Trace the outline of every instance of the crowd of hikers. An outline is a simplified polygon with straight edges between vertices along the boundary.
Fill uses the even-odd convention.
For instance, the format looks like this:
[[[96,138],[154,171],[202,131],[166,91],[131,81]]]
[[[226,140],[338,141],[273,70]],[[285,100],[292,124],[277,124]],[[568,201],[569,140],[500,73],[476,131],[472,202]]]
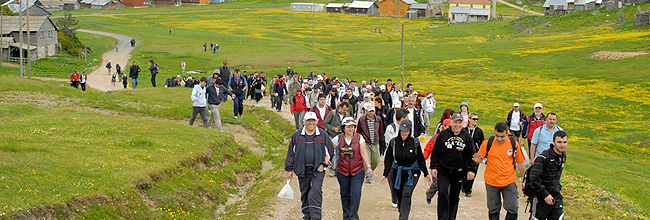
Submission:
[[[531,205],[531,219],[563,219],[563,207],[560,179],[566,158],[567,135],[557,124],[557,113],[544,114],[541,102],[534,105],[532,114],[526,115],[516,101],[505,118],[494,126],[494,135],[486,138],[483,131],[478,127],[479,114],[470,110],[469,103],[463,101],[456,110],[446,108],[437,124],[431,118],[437,107],[433,92],[417,93],[409,83],[404,87],[389,80],[381,86],[377,79],[358,82],[349,78],[341,79],[311,72],[305,78],[289,67],[285,73],[272,76],[269,82],[263,72],[249,75],[240,69],[231,70],[224,60],[223,66],[214,71],[212,77],[203,77],[193,83],[192,99],[193,109],[190,126],[200,113],[205,129],[214,122],[218,130],[222,131],[219,113],[220,104],[230,99],[234,100],[233,110],[235,119],[242,117],[244,99],[251,98],[257,102],[269,95],[271,107],[280,112],[285,104],[294,117],[296,129],[289,144],[285,162],[287,178],[298,177],[301,196],[303,219],[321,219],[322,187],[325,176],[336,177],[339,184],[344,219],[358,219],[363,183],[374,183],[375,173],[383,157],[384,166],[381,174],[381,184],[387,184],[390,191],[392,207],[397,209],[400,219],[408,219],[414,190],[420,178],[424,178],[428,188],[424,197],[429,204],[437,193],[437,219],[456,219],[460,194],[471,197],[473,185],[480,163],[485,165],[484,175],[489,219],[499,219],[502,206],[506,210],[505,219],[517,219],[519,207],[516,171],[522,176],[524,194]],[[520,142],[523,137],[529,148],[521,147]],[[433,138],[426,140],[425,135],[428,131]]]

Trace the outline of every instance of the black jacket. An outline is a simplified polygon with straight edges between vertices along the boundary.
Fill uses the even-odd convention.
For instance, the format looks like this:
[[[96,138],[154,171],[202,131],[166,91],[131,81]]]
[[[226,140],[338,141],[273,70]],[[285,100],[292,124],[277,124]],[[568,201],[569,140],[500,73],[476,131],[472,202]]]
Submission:
[[[206,87],[206,92],[208,96],[208,104],[217,105],[218,105],[224,100],[226,95],[231,95],[234,93],[232,93],[226,89],[223,85],[219,88],[219,95],[217,95],[217,88],[213,85],[209,85],[207,86]]]
[[[531,168],[529,174],[531,186],[535,196],[542,200],[549,195],[557,198],[561,191],[560,179],[566,158],[566,153],[559,155],[553,150],[553,146],[551,144],[551,148],[541,153],[535,160],[535,162]]]
[[[224,85],[228,86],[228,82],[231,76],[231,71],[230,67],[225,67],[223,66],[219,68],[219,72],[222,79],[222,85]]]
[[[139,74],[140,70],[141,71],[139,66],[137,65],[132,65],[131,67],[130,65],[129,77],[132,78],[138,78]]]
[[[418,137],[421,135],[419,134],[424,134],[426,131],[422,121],[421,112],[420,108],[415,107],[414,110],[414,118],[413,122],[415,126],[414,125],[413,135],[414,137]],[[403,108],[406,109],[408,112],[409,108],[407,107]]]
[[[383,173],[383,176],[388,177],[389,172],[392,168],[394,162],[399,166],[410,167],[413,163],[417,161],[420,171],[412,171],[413,174],[419,174],[421,170],[425,177],[429,175],[426,164],[419,141],[414,138],[410,136],[404,141],[399,135],[392,139],[390,143],[387,147],[384,164],[385,166]]]
[[[514,112],[514,110],[510,110],[508,114],[506,120],[506,124],[510,127],[512,116],[512,115]],[[520,110],[519,112],[520,116],[519,120],[523,123],[525,124],[527,122],[525,113],[522,113],[524,112]],[[522,131],[524,126],[523,124],[520,127],[520,131]]]
[[[292,171],[299,177],[306,177],[305,170],[307,164],[314,164],[313,173],[315,173],[320,164],[324,163],[326,155],[333,155],[333,145],[329,136],[324,130],[318,128],[314,136],[313,143],[306,143],[306,134],[303,132],[304,128],[296,131],[293,135],[288,148],[285,163],[285,171],[291,172]],[[306,161],[306,154],[311,152],[315,153],[312,157],[314,161]]]
[[[479,126],[475,127],[474,132],[470,131],[469,126],[465,128],[472,138],[473,143],[474,143],[475,150],[477,153],[480,147],[480,146],[485,139],[483,131],[478,127]]]
[[[470,171],[476,174],[477,167],[476,163],[472,160],[473,155],[475,152],[473,147],[474,145],[473,141],[468,132],[464,129],[457,135],[454,134],[451,127],[442,131],[441,131],[436,139],[435,144],[432,151],[430,167],[432,169],[437,169],[438,173],[457,174],[461,174]]]

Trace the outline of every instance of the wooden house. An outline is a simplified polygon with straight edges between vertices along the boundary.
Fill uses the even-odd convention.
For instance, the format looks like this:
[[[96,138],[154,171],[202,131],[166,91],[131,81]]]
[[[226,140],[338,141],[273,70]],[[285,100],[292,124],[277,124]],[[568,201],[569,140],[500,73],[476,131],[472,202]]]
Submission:
[[[344,7],[343,9],[344,3],[330,3],[326,5],[326,12],[331,13],[344,13],[345,9],[344,11]]]
[[[68,10],[70,11],[75,10],[79,10],[80,8],[80,3],[76,0],[62,0],[63,6],[63,10]]]
[[[417,3],[416,1],[412,0],[379,0],[379,12],[380,16],[395,16],[393,17],[399,16],[403,17],[407,16],[407,13],[412,5]]]
[[[82,8],[91,9],[120,9],[125,7],[121,0],[81,0],[80,4]]]
[[[562,14],[568,14],[568,4],[567,0],[546,0],[543,6],[544,8],[544,13],[547,17],[549,15]]]
[[[291,3],[290,8],[290,10],[295,11],[300,11],[313,12],[311,11],[320,12],[324,12],[325,10],[325,4],[313,3]]]
[[[30,16],[29,30],[28,31],[26,22],[22,24],[23,33],[22,42],[23,53],[24,52],[23,56],[26,57],[26,50],[30,49],[31,59],[34,60],[39,59],[57,54],[59,46],[58,39],[58,30],[48,16]],[[20,21],[19,16],[4,16],[2,23],[2,32],[0,36],[3,42],[2,51],[3,55],[7,54],[9,58],[18,61],[16,58],[20,57]],[[30,34],[30,42],[27,41],[27,30]],[[4,46],[5,42],[7,42],[9,46]]]
[[[427,18],[432,16],[432,9],[430,5],[426,3],[415,3],[417,4],[412,4],[408,11],[407,12],[407,17],[410,18]]]
[[[63,3],[61,0],[38,0],[34,3],[37,5],[38,5],[45,10],[49,12],[56,12],[63,11],[64,4]]]
[[[210,0],[181,0],[181,4],[192,4],[205,5],[210,4]]]
[[[346,8],[348,9],[345,13],[351,14],[355,14],[368,15],[372,16],[373,15],[377,15],[379,10],[379,8],[375,2],[369,1],[354,1]]]
[[[479,22],[486,22],[490,20],[491,1],[487,0],[449,0],[449,14],[448,14],[451,23]]]
[[[150,4],[150,1],[148,0],[122,0],[122,2],[124,5],[124,7],[130,7],[135,8],[148,7]],[[163,6],[167,5],[167,1],[164,2],[155,0],[151,2],[151,4],[152,4],[158,6]],[[170,0],[168,1],[174,2],[174,0]],[[179,3],[180,6],[180,1],[178,1]],[[170,4],[173,5],[174,5],[174,3]]]
[[[27,15],[27,6],[29,6],[29,12],[30,16],[40,16],[51,15],[51,13],[50,13],[44,9],[40,3],[37,4],[37,0],[21,1],[22,7],[20,5],[18,0],[11,0],[6,2],[1,6],[6,6],[13,12],[22,14],[23,16]]]

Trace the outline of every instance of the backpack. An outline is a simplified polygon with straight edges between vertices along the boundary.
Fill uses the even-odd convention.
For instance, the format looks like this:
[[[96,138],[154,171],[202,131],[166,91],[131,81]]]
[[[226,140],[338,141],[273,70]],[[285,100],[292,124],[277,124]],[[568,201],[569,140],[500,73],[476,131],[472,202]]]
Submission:
[[[156,73],[160,73],[158,65],[156,65],[155,70]]]
[[[512,148],[513,165],[516,171],[516,152],[517,154],[516,147],[516,141],[514,138],[510,137],[509,137]],[[486,151],[486,154],[484,158],[488,159],[487,158],[492,145],[495,138],[495,136],[491,136],[488,140]]]
[[[522,190],[525,197],[529,197],[527,199],[529,202],[534,197],[533,194],[532,185],[530,179],[530,171],[532,167],[532,166],[528,168],[525,173],[522,180]]]

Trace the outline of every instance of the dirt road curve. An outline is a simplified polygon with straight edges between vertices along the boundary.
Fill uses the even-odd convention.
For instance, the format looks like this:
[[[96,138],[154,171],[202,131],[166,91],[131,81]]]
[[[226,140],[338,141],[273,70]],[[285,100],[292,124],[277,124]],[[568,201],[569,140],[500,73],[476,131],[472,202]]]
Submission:
[[[359,214],[361,219],[396,219],[400,216],[396,209],[392,207],[390,199],[390,194],[388,186],[380,184],[378,181],[383,172],[383,161],[376,170],[377,180],[375,184],[364,184],[363,189]],[[485,190],[485,186],[483,178],[484,166],[481,165],[474,185],[474,189],[472,197],[466,197],[462,194],[457,219],[461,220],[466,219],[488,219],[488,214]],[[266,216],[262,216],[261,219],[269,220],[282,219],[300,219],[302,216],[301,209],[300,196],[297,177],[289,181],[294,191],[294,199],[282,199],[276,198],[277,203],[271,207]],[[326,176],[323,186],[323,219],[342,219],[342,212],[338,183],[335,177]],[[410,219],[436,219],[437,195],[433,200],[432,204],[426,204],[425,193],[428,188],[424,180],[420,180],[415,190],[412,202],[412,207]],[[264,99],[258,104],[247,100],[246,104],[258,107],[263,107],[273,111],[276,110],[270,108],[270,103],[268,99]],[[283,111],[277,113],[293,124],[293,117],[290,113],[287,106],[283,106]],[[530,213],[524,213],[525,202],[520,198],[519,219],[527,219]],[[502,220],[505,216],[506,211],[502,210]]]
[[[504,0],[498,0],[499,3],[504,4],[513,8],[526,12],[531,14],[540,16],[544,16],[544,14],[526,9],[519,6],[513,4]]]
[[[102,65],[89,74],[87,82],[88,87],[105,92],[113,90],[122,90],[124,89],[121,82],[116,82],[116,86],[112,86],[111,81],[111,77],[105,67],[110,59],[112,62],[112,72],[115,72],[115,66],[118,62],[122,68],[127,68],[130,66],[128,62],[131,56],[130,54],[133,49],[129,43],[132,38],[128,36],[105,32],[90,30],[79,29],[76,31],[112,37],[118,41],[118,51],[116,52],[115,48],[105,53],[102,57]],[[144,64],[140,63],[139,64],[142,68]],[[128,74],[128,69],[123,72]]]

